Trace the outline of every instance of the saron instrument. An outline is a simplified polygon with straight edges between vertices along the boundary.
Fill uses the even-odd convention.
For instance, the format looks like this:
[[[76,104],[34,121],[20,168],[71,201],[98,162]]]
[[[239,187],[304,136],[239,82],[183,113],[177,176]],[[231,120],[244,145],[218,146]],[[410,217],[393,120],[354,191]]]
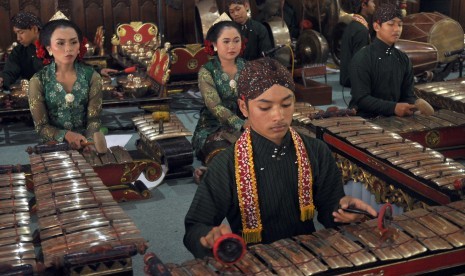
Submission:
[[[465,252],[465,201],[457,201],[447,205],[427,207],[426,209],[417,209],[392,218],[392,234],[389,239],[383,239],[383,233],[378,228],[378,223],[376,219],[371,220],[361,223],[341,226],[337,229],[325,229],[317,231],[309,235],[302,235],[277,241],[270,244],[261,244],[251,245],[241,261],[232,265],[226,266],[211,258],[198,259],[187,261],[181,264],[162,264],[173,275],[310,275],[391,275],[422,274],[430,272],[456,273],[464,270],[465,260],[464,256]]]

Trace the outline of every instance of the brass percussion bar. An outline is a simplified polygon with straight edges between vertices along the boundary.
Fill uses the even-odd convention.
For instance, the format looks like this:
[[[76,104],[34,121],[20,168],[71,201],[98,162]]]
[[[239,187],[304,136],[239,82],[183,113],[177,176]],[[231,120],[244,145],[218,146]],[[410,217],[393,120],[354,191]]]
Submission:
[[[2,200],[0,202],[0,214],[16,212],[29,212],[29,207],[27,198],[12,198],[14,199],[10,199]]]
[[[455,180],[465,178],[465,173],[461,173],[459,172],[458,174],[450,175],[431,180],[435,183],[440,186],[444,186],[453,185],[453,184]]]
[[[427,165],[437,164],[444,163],[444,159],[436,158],[432,158],[428,159],[424,159],[417,161],[409,162],[398,165],[398,167],[399,167],[406,170],[410,170],[410,169],[419,167]]]
[[[367,151],[376,156],[384,153],[394,151],[410,148],[414,148],[419,150],[423,150],[424,148],[422,145],[416,142],[407,141],[403,141],[405,142],[384,145],[380,145],[370,148],[366,148]]]
[[[427,206],[427,210],[443,217],[459,226],[463,228],[465,228],[465,213],[461,212],[458,210],[446,205],[447,206]]]
[[[22,197],[26,198],[28,194],[28,192],[25,186],[13,186],[9,187],[0,187],[0,200],[13,198],[16,197]]]
[[[371,147],[378,145],[382,145],[391,144],[397,143],[405,141],[405,139],[399,136],[395,135],[388,135],[385,133],[381,134],[371,134],[360,136],[347,137],[346,139],[354,145],[360,148],[364,148]]]
[[[53,227],[60,225],[66,225],[73,222],[82,221],[105,218],[109,220],[125,219],[130,217],[117,205],[113,206],[106,206],[99,208],[90,209],[82,210],[81,209],[65,213],[53,215],[41,218],[41,219],[38,223],[40,229],[45,229]]]
[[[399,226],[405,231],[413,237],[414,237],[420,242],[427,248],[432,251],[442,250],[447,249],[452,249],[452,245],[442,238],[438,236],[431,230],[420,223],[418,221],[404,215],[395,216],[393,222],[394,224]]]
[[[450,111],[446,109],[442,109],[435,112],[435,117],[451,122],[456,125],[461,125],[465,124],[465,114]]]
[[[80,179],[82,178],[64,180],[38,186],[34,187],[34,192],[38,198],[39,197],[49,195],[53,192],[57,192],[64,191],[68,190],[71,194],[74,187],[86,186],[89,190],[91,188],[97,190],[109,189],[103,184],[100,178],[96,177],[88,177],[90,178]]]
[[[139,129],[140,132],[147,136],[149,136],[153,134],[160,134],[167,133],[175,131],[179,131],[183,130],[183,127],[179,125],[170,125],[172,126],[162,127],[164,128],[160,129],[159,128],[154,126],[149,128],[146,127],[146,128]]]
[[[250,247],[249,248],[250,251],[257,255],[262,259],[275,271],[280,275],[297,275],[302,274],[297,267],[293,266],[291,262],[285,257],[276,250],[275,248],[266,246],[262,244],[257,244]]]
[[[0,180],[0,187],[9,187],[16,186],[14,187],[21,186],[25,186],[26,184],[26,180],[24,179],[18,179],[16,180],[3,180],[5,181]]]
[[[385,241],[386,245],[387,245],[393,248],[404,256],[404,258],[407,258],[426,252],[428,248],[425,247],[414,238],[408,235],[404,232],[399,230],[400,229],[393,228],[387,231],[393,231],[391,237],[383,237],[383,233],[379,230],[378,221],[377,219],[373,219],[363,223],[362,225],[365,225],[371,229],[371,233],[375,234],[381,241]]]
[[[81,156],[80,158],[76,158],[73,160],[69,159],[59,160],[54,160],[31,164],[31,171],[35,173],[36,174],[42,172],[56,170],[62,168],[66,168],[82,166],[84,167],[89,166],[84,158]]]
[[[158,135],[156,134],[148,136],[147,138],[149,141],[153,141],[165,139],[178,137],[185,136],[192,136],[192,132],[188,131],[179,131],[181,132],[177,132],[158,134]]]
[[[8,228],[17,226],[18,225],[28,225],[30,222],[30,217],[29,213],[25,212],[16,212],[12,214],[8,214],[0,215],[0,229]]]
[[[383,245],[381,240],[379,236],[377,236],[373,233],[373,229],[362,228],[361,225],[345,225],[341,228],[356,237],[366,246],[382,261],[395,260],[401,259],[404,257],[397,251],[396,251],[394,247],[390,246]]]
[[[417,148],[413,148],[410,147],[402,149],[397,149],[389,152],[385,152],[381,154],[379,154],[375,155],[379,158],[383,159],[387,159],[389,158],[403,156],[403,155],[419,153],[423,152],[424,148],[423,149]]]
[[[5,237],[0,236],[0,252],[2,251],[2,247],[5,246],[13,244],[24,243],[32,243],[32,237],[29,232],[29,234],[25,235],[9,236],[3,236]]]
[[[79,170],[75,169],[71,169],[58,171],[54,171],[53,173],[49,173],[47,172],[33,175],[33,181],[35,186],[39,186],[40,185],[50,183],[71,179],[85,177],[92,177],[97,176],[97,175],[92,168],[88,169]]]
[[[465,245],[465,235],[464,231],[460,231],[460,228],[459,228],[438,215],[433,213],[431,213],[424,209],[419,208],[405,213],[405,216],[416,220],[423,225],[427,227],[441,237],[446,240],[450,243],[455,247],[460,247]]]
[[[98,191],[89,191],[78,193],[73,193],[65,195],[59,196],[49,195],[45,197],[37,198],[37,203],[38,207],[45,208],[50,206],[56,208],[54,207],[60,208],[58,207],[65,206],[75,204],[75,202],[84,202],[88,201],[93,200],[97,202],[103,202],[107,200],[112,199],[111,193],[108,192],[108,190],[102,190]]]
[[[453,160],[448,158],[445,162],[439,164],[435,164],[423,166],[420,168],[412,169],[411,172],[414,173],[421,173],[433,171],[450,170],[455,170],[460,171],[464,169],[463,165]]]
[[[12,182],[20,180],[25,180],[26,177],[25,176],[23,173],[9,173],[5,174],[0,174],[0,183],[6,182]]]
[[[428,149],[426,151],[410,153],[411,154],[407,154],[400,156],[393,157],[386,159],[394,165],[400,165],[406,163],[414,162],[419,161],[426,159],[436,158],[438,159],[445,160],[445,157],[441,154],[435,151]]]
[[[190,260],[183,263],[182,268],[180,268],[184,271],[178,271],[179,275],[198,275],[213,276],[218,275],[208,266],[204,265],[205,262],[203,260],[193,259],[195,260]],[[173,274],[171,275],[177,275],[175,274],[171,273]]]
[[[273,247],[299,268],[299,270],[303,272],[304,275],[312,275],[321,272],[326,271],[327,267],[317,258],[307,251],[304,251],[302,247],[295,241],[291,239],[283,239],[272,243],[270,247]]]
[[[258,261],[257,258],[255,258],[251,252],[247,251],[244,256],[240,261],[235,264],[243,274],[248,275],[253,275],[258,274],[266,276],[271,275],[269,276],[273,275],[262,262]]]
[[[69,205],[65,206],[61,206],[58,208],[48,208],[38,209],[37,213],[39,218],[47,216],[59,214],[59,213],[75,211],[81,209],[98,208],[104,206],[102,207],[112,206],[118,204],[115,202],[106,201],[104,202],[97,202],[90,200],[88,200],[84,202],[79,202],[79,204]]]
[[[447,206],[449,206],[449,207],[454,209],[460,212],[465,213],[465,201],[463,200],[461,201],[457,201],[449,203]]]
[[[450,167],[448,168],[436,169],[428,171],[415,174],[416,175],[422,177],[426,179],[434,179],[451,175],[455,175],[458,173],[465,173],[465,169],[461,169],[451,168]]]
[[[345,236],[333,229],[328,228],[312,233],[317,237],[325,241],[335,249],[343,256],[347,258],[350,261],[356,266],[358,266],[374,262],[376,261],[376,258],[370,253],[362,248],[361,246]]]
[[[383,130],[382,128],[374,124],[368,123],[364,123],[366,124],[349,125],[333,126],[326,128],[330,131],[335,134],[339,134],[345,132],[349,132],[347,131],[353,132],[363,130]]]
[[[353,264],[339,254],[339,253],[323,240],[312,235],[301,235],[294,238],[296,240],[308,248],[309,248],[323,260],[333,269],[349,267],[353,267]]]
[[[57,226],[45,229],[41,229],[40,235],[42,241],[58,236],[63,235],[67,235],[78,232],[82,232],[84,230],[93,229],[97,229],[103,227],[118,227],[118,225],[135,226],[130,218],[125,218],[127,219],[123,219],[115,220],[111,221],[107,219],[95,219],[89,220],[85,223],[79,222],[70,223],[66,225],[57,225]]]
[[[312,124],[317,127],[327,128],[333,126],[350,125],[354,125],[363,124],[367,123],[367,120],[363,118],[355,116],[350,116],[348,117],[333,117],[327,118],[320,120],[314,120],[313,119]]]
[[[74,158],[82,158],[82,156],[76,151],[62,151],[60,152],[55,152],[43,153],[39,155],[31,155],[29,156],[30,162],[31,164],[40,163],[46,161],[48,162],[53,160],[62,159],[69,159],[74,160]]]

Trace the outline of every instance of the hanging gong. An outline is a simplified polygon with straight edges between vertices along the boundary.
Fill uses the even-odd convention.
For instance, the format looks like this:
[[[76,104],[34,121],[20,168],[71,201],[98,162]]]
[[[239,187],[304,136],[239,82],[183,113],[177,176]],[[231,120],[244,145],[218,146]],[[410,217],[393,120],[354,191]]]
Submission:
[[[317,32],[309,29],[303,31],[300,35],[296,45],[296,56],[300,61],[302,65],[312,64],[319,63],[324,63],[328,60],[329,52],[329,47],[327,41],[324,36]]]

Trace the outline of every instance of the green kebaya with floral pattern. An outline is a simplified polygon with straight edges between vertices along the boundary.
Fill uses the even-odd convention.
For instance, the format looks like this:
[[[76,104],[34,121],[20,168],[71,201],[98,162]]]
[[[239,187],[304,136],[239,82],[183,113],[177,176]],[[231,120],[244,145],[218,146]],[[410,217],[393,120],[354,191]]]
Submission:
[[[244,67],[246,61],[241,58],[236,58],[237,72],[232,80],[222,69],[221,64],[217,56],[214,56],[210,61],[203,65],[199,72],[198,81],[200,91],[204,101],[205,105],[200,112],[200,116],[192,139],[192,143],[194,151],[197,157],[202,158],[201,152],[208,137],[212,134],[224,131],[231,133],[241,130],[244,120],[239,117],[240,112],[237,104],[238,94],[236,89],[237,79],[241,71]]]
[[[53,62],[34,75],[31,79],[29,85],[29,104],[36,130],[41,138],[42,142],[53,141],[63,142],[66,132],[69,131],[77,132],[85,136],[88,140],[92,141],[93,132],[99,131],[101,123],[100,119],[100,115],[102,108],[102,90],[101,77],[91,66],[85,65],[79,62],[75,62],[74,66],[76,71],[77,79],[73,85],[71,93],[67,93],[62,85],[56,80],[56,64]]]

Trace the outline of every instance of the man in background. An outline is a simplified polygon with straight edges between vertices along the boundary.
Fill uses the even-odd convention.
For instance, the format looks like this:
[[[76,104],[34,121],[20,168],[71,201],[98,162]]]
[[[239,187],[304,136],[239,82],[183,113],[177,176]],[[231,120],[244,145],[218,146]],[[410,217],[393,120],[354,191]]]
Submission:
[[[241,25],[241,34],[246,40],[246,46],[245,50],[243,54],[243,58],[247,60],[253,60],[261,57],[262,53],[272,49],[272,42],[270,38],[267,30],[265,26],[261,23],[252,19],[248,17],[248,12],[250,5],[248,0],[229,0],[227,6],[229,13],[230,17],[237,23]]]
[[[19,43],[8,56],[3,70],[0,74],[0,86],[7,89],[20,78],[29,80],[33,75],[43,67],[42,60],[36,57],[36,49],[34,42],[38,39],[40,30],[42,25],[38,17],[31,13],[27,12],[20,12],[11,19],[11,23],[13,27],[13,31],[16,35],[17,39]]]
[[[347,87],[351,87],[349,75],[350,62],[353,56],[362,48],[370,43],[370,32],[369,23],[375,10],[374,0],[350,0],[352,9],[351,12],[354,13],[353,19],[344,30],[344,32],[341,43],[340,81],[340,85]]]

